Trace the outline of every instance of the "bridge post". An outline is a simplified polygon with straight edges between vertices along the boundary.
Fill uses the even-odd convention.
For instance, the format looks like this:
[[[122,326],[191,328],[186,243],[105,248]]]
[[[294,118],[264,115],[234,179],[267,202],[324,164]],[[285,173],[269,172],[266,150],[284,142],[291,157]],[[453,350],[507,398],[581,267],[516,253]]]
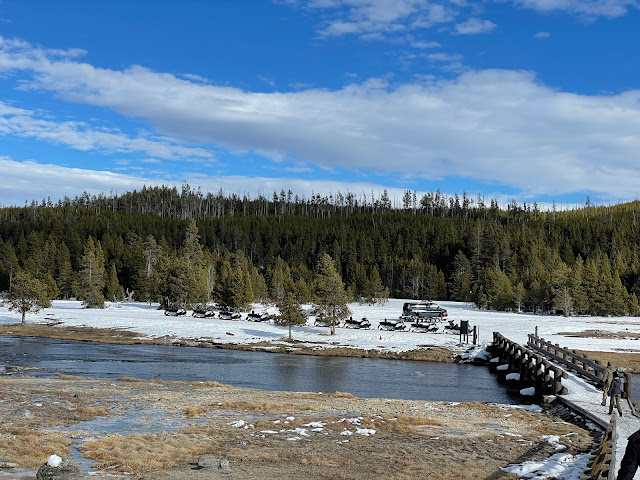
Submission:
[[[625,372],[624,375],[625,375],[624,390],[623,398],[627,399],[631,402],[632,394],[631,396],[632,390],[632,374],[628,372]]]

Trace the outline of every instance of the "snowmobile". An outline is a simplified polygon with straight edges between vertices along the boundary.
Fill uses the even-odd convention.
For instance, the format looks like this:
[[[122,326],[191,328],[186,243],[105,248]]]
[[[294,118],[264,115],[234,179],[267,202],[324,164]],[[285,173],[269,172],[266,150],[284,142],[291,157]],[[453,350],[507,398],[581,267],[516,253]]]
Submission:
[[[241,319],[241,315],[240,313],[236,311],[226,310],[221,310],[218,315],[220,319],[225,320],[237,320]]]
[[[369,329],[371,328],[371,324],[368,319],[364,317],[360,320],[356,320],[351,317],[345,321],[344,327],[346,328],[365,329]]]
[[[169,304],[166,308],[164,312],[165,316],[182,316],[187,314],[185,313],[187,313],[185,309],[177,306],[178,305]]]
[[[262,322],[268,321],[270,320],[270,316],[266,313],[260,314],[256,313],[252,310],[247,316],[247,321]]]
[[[445,326],[444,329],[445,332],[456,334],[460,332],[460,326],[456,324],[455,324],[453,320],[450,320],[448,325]]]
[[[428,322],[420,321],[420,319],[416,319],[416,321],[411,324],[409,331],[413,332],[424,333],[438,333],[438,326],[432,322]]]
[[[395,331],[404,331],[406,327],[403,318],[397,319],[385,319],[379,323],[378,327],[380,330]]]
[[[314,326],[331,327],[331,321],[321,316],[317,316],[314,322]],[[334,319],[334,324],[335,328],[340,326],[340,322],[337,318],[335,321]]]
[[[200,304],[196,304],[193,309],[192,316],[198,318],[210,318],[214,316],[215,314],[213,311],[208,309],[206,305]]]

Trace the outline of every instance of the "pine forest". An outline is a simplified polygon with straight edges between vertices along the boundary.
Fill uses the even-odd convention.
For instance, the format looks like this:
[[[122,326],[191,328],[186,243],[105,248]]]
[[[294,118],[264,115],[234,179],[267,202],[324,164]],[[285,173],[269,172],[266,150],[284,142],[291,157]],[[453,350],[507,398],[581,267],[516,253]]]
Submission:
[[[385,301],[387,297],[471,302],[483,309],[566,315],[637,315],[639,310],[637,297],[640,291],[640,202],[597,207],[589,202],[570,210],[540,209],[535,205],[510,203],[505,210],[496,201],[434,192],[420,197],[407,190],[399,205],[393,205],[386,191],[378,195],[340,194],[302,198],[281,190],[270,198],[204,193],[185,184],[181,190],[173,187],[153,187],[118,195],[82,196],[0,209],[0,290],[8,295],[25,284],[39,292],[43,304],[54,298],[82,300],[86,307],[104,307],[104,302],[127,298],[147,302],[167,302],[184,306],[210,302],[246,310],[252,302],[289,300],[296,304],[314,301],[323,289],[322,270],[334,267],[350,300],[370,303]]]

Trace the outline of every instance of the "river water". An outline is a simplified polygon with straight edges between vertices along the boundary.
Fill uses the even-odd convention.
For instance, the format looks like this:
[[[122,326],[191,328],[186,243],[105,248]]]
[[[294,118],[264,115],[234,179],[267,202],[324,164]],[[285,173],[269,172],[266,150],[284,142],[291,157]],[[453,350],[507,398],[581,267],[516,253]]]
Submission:
[[[12,366],[27,368],[27,375],[49,377],[64,374],[95,378],[118,378],[127,376],[145,379],[160,379],[170,381],[214,381],[235,386],[279,391],[348,392],[355,396],[437,401],[483,401],[501,403],[519,403],[521,399],[508,394],[486,367],[470,365],[359,358],[295,355],[203,348],[148,345],[118,345],[67,341],[51,339],[0,337],[0,372],[3,366],[10,372]]]

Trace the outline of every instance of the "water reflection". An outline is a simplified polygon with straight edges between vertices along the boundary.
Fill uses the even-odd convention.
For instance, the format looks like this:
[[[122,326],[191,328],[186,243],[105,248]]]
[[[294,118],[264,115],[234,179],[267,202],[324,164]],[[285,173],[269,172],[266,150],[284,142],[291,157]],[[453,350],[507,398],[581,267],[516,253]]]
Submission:
[[[236,386],[272,390],[326,392],[347,392],[357,396],[442,401],[488,401],[500,403],[518,403],[520,399],[508,395],[505,388],[497,383],[496,378],[483,366],[356,358],[278,354],[217,349],[145,345],[117,345],[44,339],[0,337],[0,365],[12,365],[38,369],[27,373],[37,376],[52,376],[63,374],[97,378],[117,378],[128,376],[149,379],[196,381],[215,381]]]

